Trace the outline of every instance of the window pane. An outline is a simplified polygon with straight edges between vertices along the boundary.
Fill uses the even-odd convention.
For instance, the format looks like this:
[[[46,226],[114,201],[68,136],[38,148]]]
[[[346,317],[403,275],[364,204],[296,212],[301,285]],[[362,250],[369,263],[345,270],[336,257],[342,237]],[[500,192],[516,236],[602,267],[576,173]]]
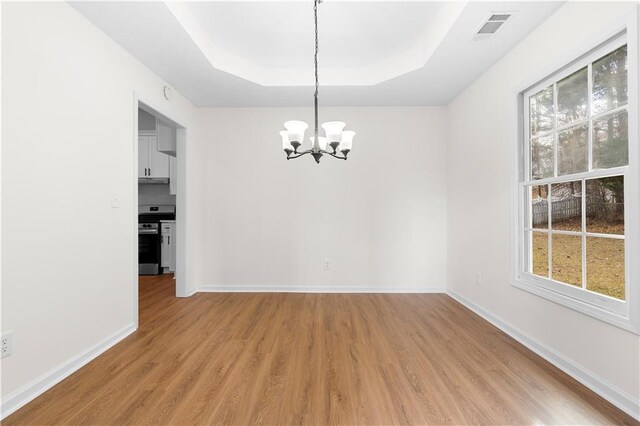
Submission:
[[[540,179],[550,177],[552,177],[554,172],[553,147],[553,134],[536,138],[531,141],[531,175],[532,180]]]
[[[562,127],[582,118],[585,118],[587,114],[588,84],[588,75],[587,68],[585,67],[561,80],[557,83],[558,91],[558,125]]]
[[[586,124],[585,125],[572,128],[559,133],[558,148],[558,175],[565,175],[587,171],[588,153],[587,149],[588,133],[588,128]]]
[[[582,236],[552,234],[552,279],[575,286],[581,287],[582,271]]]
[[[593,122],[593,167],[599,169],[628,165],[628,114],[626,110],[621,112],[607,116]]]
[[[620,299],[625,301],[625,261],[624,240],[620,239],[591,237],[587,237],[586,245],[587,249],[586,265],[587,281],[587,289],[602,294]]]
[[[535,185],[530,187],[531,211],[531,226],[534,228],[548,229],[548,185]]]
[[[561,230],[582,232],[582,185],[581,181],[571,181],[551,185],[551,195],[552,227],[553,230]]]
[[[594,115],[626,104],[628,99],[627,64],[627,45],[622,47],[594,62],[592,66],[593,80],[593,103],[592,107]]]
[[[530,111],[529,115],[530,125],[530,135],[534,136],[542,132],[546,132],[552,130],[553,124],[553,117],[554,113],[553,108],[553,86],[550,86],[545,89],[537,93],[529,98],[529,107]]]
[[[624,235],[624,180],[623,176],[616,176],[603,178],[586,180],[586,232],[600,233]]]
[[[531,256],[532,256],[532,273],[541,277],[548,278],[548,233],[542,232],[530,232],[531,236],[532,246]]]

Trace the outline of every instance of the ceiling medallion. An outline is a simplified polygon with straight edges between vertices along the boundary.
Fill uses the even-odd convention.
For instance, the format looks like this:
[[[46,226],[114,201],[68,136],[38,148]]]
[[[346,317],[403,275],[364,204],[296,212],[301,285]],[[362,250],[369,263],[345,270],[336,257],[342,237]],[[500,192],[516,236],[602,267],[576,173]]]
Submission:
[[[299,152],[298,150],[301,146],[304,139],[304,135],[308,126],[305,122],[295,120],[284,122],[285,131],[280,132],[282,139],[282,144],[288,160],[298,158],[310,153],[318,164],[322,156],[327,154],[335,158],[346,160],[347,156],[351,149],[355,132],[351,131],[343,131],[346,123],[337,121],[327,122],[321,125],[325,132],[324,137],[318,135],[318,92],[319,88],[318,77],[318,28],[317,5],[323,0],[314,0],[315,45],[314,65],[315,69],[315,78],[314,111],[315,117],[314,136],[310,137],[311,144],[311,148],[307,150]],[[327,151],[327,145],[332,149]]]

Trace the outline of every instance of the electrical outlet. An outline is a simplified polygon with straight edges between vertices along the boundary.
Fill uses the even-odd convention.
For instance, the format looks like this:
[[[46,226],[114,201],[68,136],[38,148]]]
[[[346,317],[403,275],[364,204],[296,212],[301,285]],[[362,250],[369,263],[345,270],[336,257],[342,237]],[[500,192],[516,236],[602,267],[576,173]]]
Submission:
[[[330,259],[325,259],[324,264],[324,270],[330,270],[330,266],[331,262]]]
[[[120,193],[117,191],[113,191],[112,193],[111,200],[111,204],[112,208],[119,208],[120,206]]]
[[[476,285],[481,286],[482,286],[482,276],[481,272],[476,272]]]
[[[11,331],[1,335],[0,341],[1,339],[0,352],[0,358],[3,358],[12,354],[13,352],[13,334]]]

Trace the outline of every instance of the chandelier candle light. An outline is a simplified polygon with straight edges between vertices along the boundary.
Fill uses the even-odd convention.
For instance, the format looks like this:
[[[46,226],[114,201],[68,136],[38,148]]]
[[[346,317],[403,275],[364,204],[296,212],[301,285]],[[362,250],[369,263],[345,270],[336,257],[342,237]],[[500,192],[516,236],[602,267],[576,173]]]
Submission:
[[[305,122],[293,120],[284,123],[285,131],[279,132],[282,139],[282,144],[288,160],[298,158],[310,153],[318,164],[322,156],[327,154],[335,158],[346,160],[347,156],[351,149],[355,132],[351,131],[344,131],[345,123],[337,121],[323,123],[321,126],[324,129],[325,137],[319,136],[318,127],[318,92],[319,88],[318,77],[318,28],[317,5],[323,0],[314,0],[315,45],[315,54],[314,58],[315,76],[314,111],[315,117],[314,136],[310,137],[311,145],[311,149],[301,152],[297,152],[304,140],[304,136],[308,126]],[[327,151],[327,144],[332,149]],[[342,155],[338,155],[339,150]]]

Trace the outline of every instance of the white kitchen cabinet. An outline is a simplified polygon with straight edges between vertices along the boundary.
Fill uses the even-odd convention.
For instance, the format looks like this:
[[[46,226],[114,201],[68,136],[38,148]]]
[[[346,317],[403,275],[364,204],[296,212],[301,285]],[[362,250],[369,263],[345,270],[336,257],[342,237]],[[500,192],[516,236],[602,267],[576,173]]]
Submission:
[[[138,164],[138,178],[144,178],[148,177],[149,159],[148,160],[149,142],[149,138],[146,136],[139,136],[138,141],[139,145],[138,150],[138,157],[139,155]]]
[[[158,119],[156,122],[156,126],[158,139],[158,144],[157,149],[162,152],[171,156],[176,156],[176,128],[168,125],[162,121]]]
[[[177,161],[176,157],[169,156],[169,191],[170,195],[177,195]]]
[[[175,221],[170,221],[164,222],[164,220],[161,224],[161,268],[167,268],[171,272],[175,271],[176,256],[175,253]]]
[[[139,158],[139,165],[138,169],[140,178],[169,178],[169,156],[157,150],[157,136],[152,134],[143,134],[141,133],[138,138],[139,146],[138,154]]]
[[[150,138],[149,143],[149,163],[150,173],[151,177],[158,178],[169,178],[169,156],[157,150],[157,138]]]

